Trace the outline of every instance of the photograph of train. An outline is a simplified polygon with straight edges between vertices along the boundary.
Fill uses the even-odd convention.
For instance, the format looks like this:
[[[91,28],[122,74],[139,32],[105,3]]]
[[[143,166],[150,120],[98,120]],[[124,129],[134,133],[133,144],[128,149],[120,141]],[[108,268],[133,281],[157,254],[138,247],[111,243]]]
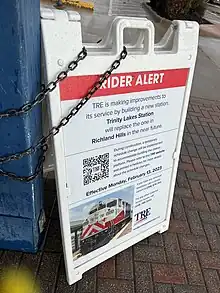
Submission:
[[[130,232],[131,232],[132,209],[134,193],[134,187],[130,186],[121,190],[113,192],[109,194],[76,207],[70,209],[70,218],[71,236],[73,256],[75,258],[85,255],[107,244],[112,240],[123,236]]]

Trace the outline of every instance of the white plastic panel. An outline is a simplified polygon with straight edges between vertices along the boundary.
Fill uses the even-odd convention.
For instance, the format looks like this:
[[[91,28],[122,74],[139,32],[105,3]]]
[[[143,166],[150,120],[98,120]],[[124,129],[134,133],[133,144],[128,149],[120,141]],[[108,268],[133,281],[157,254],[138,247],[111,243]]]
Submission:
[[[114,22],[103,46],[99,47],[95,44],[90,44],[87,58],[80,63],[76,70],[69,75],[49,97],[50,123],[53,127],[75,106],[91,87],[101,74],[107,70],[114,60],[118,58],[124,44],[123,30],[138,29],[143,30],[142,38],[135,44],[128,46],[128,55],[108,80],[96,94],[54,139],[56,181],[58,189],[59,208],[66,268],[69,285],[79,280],[84,272],[141,240],[157,232],[163,232],[168,229],[180,149],[193,76],[198,44],[198,23],[176,21],[167,36],[168,40],[161,42],[159,52],[154,45],[154,25],[146,19],[138,18],[118,17]],[[51,11],[55,15],[54,20],[45,19],[42,11],[42,28],[47,80],[50,81],[74,59],[83,46],[80,21],[69,20],[68,15],[65,11]]]

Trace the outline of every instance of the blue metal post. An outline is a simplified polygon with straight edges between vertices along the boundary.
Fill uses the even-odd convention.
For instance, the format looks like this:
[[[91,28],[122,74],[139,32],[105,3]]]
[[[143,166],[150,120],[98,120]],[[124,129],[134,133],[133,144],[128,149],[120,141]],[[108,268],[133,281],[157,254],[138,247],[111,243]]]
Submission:
[[[0,112],[12,108],[17,108],[21,106],[32,99],[40,89],[40,0],[1,0],[0,3],[0,105]],[[38,176],[34,181],[27,183],[20,182],[0,176],[0,248],[36,252],[40,237],[40,231],[38,222],[42,211],[43,205],[42,197],[43,191],[42,176]],[[21,151],[36,143],[42,134],[41,115],[41,108],[37,107],[28,114],[23,115],[6,119],[0,119],[0,156],[3,156]],[[8,171],[15,172],[19,175],[31,175],[34,171],[38,158],[38,154],[34,154],[26,157],[20,160],[8,163],[0,164],[0,168]]]

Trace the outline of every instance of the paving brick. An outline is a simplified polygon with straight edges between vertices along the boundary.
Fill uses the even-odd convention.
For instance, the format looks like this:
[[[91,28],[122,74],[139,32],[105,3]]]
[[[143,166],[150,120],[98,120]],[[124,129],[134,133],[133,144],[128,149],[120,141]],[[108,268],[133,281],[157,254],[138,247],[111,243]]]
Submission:
[[[218,123],[216,123],[215,119],[216,121],[216,116],[214,120],[213,118],[213,123],[209,123],[209,125],[212,130],[215,129],[219,129],[220,128],[220,124]],[[219,122],[219,117],[218,120]]]
[[[7,251],[3,251],[3,252],[0,259],[0,275],[1,277],[2,270],[5,268],[12,267],[16,268],[18,267],[22,257],[22,253],[21,252]]]
[[[207,123],[205,124],[212,123],[213,123],[213,120],[210,118],[202,117],[198,117],[199,121],[202,122]]]
[[[23,254],[20,265],[22,267],[24,267],[28,269],[35,275],[36,275],[41,259],[41,254],[39,251],[37,254],[33,254],[27,253]]]
[[[190,156],[195,157],[199,157],[196,147],[192,144],[187,144],[186,142],[186,147],[188,152]]]
[[[199,122],[198,117],[203,117],[203,115],[200,111],[200,113],[190,112],[188,110],[188,116],[191,120],[195,128],[196,125],[194,124],[200,124],[200,120]]]
[[[197,255],[195,251],[188,251],[184,250],[186,251],[182,251],[184,262],[188,279],[189,284],[192,285],[204,285],[204,282],[202,272],[200,268],[200,265],[198,260]]]
[[[97,274],[99,278],[115,278],[116,273],[115,258],[113,257],[98,265],[97,270]],[[125,264],[121,264],[126,266],[127,264],[123,263]]]
[[[189,185],[188,180],[184,171],[180,170],[178,170],[177,177],[177,182],[179,187],[182,188],[189,188]]]
[[[174,285],[173,288],[173,293],[207,293],[207,291],[205,287],[197,286],[183,285],[185,286],[179,285]]]
[[[163,248],[159,247],[148,246],[146,245],[140,245],[138,244],[134,246],[134,260],[137,261],[157,262],[166,262],[165,252]]]
[[[219,115],[219,113],[217,114],[218,113],[214,113],[212,117],[213,120],[216,125],[218,125],[219,128],[220,121],[219,117],[215,115]]]
[[[193,123],[192,124],[192,120],[191,117],[188,116],[186,121],[186,125],[189,133],[192,134],[196,134],[196,130]]]
[[[204,192],[207,202],[211,211],[214,212],[220,212],[220,205],[218,201],[215,193],[213,192]]]
[[[140,244],[143,245],[141,244],[145,245],[149,245],[149,241],[147,240],[150,238],[146,238],[142,240],[138,243]]]
[[[194,97],[195,96],[191,96],[190,98],[189,105],[191,105],[192,108],[194,104],[195,105],[199,106],[199,107],[201,111],[201,107],[204,107],[203,99]]]
[[[153,292],[153,282],[152,277],[151,268],[150,264],[146,263],[135,262],[134,264],[135,270],[135,281],[136,279],[135,285],[136,293],[140,293]]]
[[[200,182],[196,181],[189,180],[189,182],[192,192],[194,199],[199,200],[200,200],[204,201],[205,199],[202,188],[201,187]]]
[[[218,159],[214,160],[209,160],[203,159],[203,164],[206,166],[210,167],[219,168],[220,166],[220,161],[219,163]]]
[[[178,240],[176,234],[172,233],[166,233],[163,235],[165,246],[165,247],[167,258],[168,263],[172,264],[176,264],[181,265],[182,263],[182,257],[180,251]]]
[[[203,181],[201,182],[205,181],[204,182],[208,181],[208,178],[206,174],[204,173],[194,172],[186,171],[187,178],[190,180]]]
[[[96,272],[96,268],[94,268],[88,271],[84,274],[82,279],[77,283],[77,288],[76,292],[79,293],[97,293],[96,289],[97,285],[97,283],[96,278],[97,280]],[[99,282],[104,283],[109,281],[106,279],[105,278],[103,282],[102,280],[104,279],[100,279]],[[110,286],[108,290],[110,293]],[[134,291],[128,291],[129,293]],[[119,292],[117,291],[111,291],[114,292]],[[105,291],[101,291],[99,292],[103,292]],[[110,279],[109,282],[111,282]],[[101,288],[102,290],[102,285]],[[126,291],[121,291],[124,292]],[[65,293],[64,291],[63,293]],[[114,283],[114,280],[113,281]]]
[[[204,146],[196,146],[197,151],[200,157],[201,158],[208,159],[209,157],[206,150]]]
[[[191,234],[198,235],[205,235],[205,233],[203,229],[203,228],[199,215],[197,211],[189,210],[188,209],[187,214],[188,221],[190,228],[191,232],[193,233]]]
[[[214,136],[212,131],[210,127],[208,126],[203,126],[203,128],[205,132],[205,134],[209,137],[210,137]]]
[[[215,149],[214,151],[213,147],[209,146],[210,147],[206,146],[205,148],[208,155],[209,159],[214,160],[218,160],[218,156],[216,154]]]
[[[202,114],[201,113],[201,111],[199,106],[197,105],[192,105],[192,108],[194,112]]]
[[[207,167],[205,167],[209,180],[210,180],[210,182],[216,183],[220,183],[219,177],[218,176],[214,168],[210,167],[205,166]]]
[[[184,133],[184,134],[187,133],[189,133],[187,126],[187,125],[185,122]],[[191,122],[191,118],[190,117],[186,117],[187,121],[186,122],[189,123]]]
[[[205,173],[205,170],[202,163],[200,158],[192,158],[192,161],[195,171],[201,173]]]
[[[203,128],[200,124],[200,122],[197,118],[198,121],[196,125],[194,125],[195,128],[199,136],[200,135],[205,135],[206,134]]]
[[[200,98],[197,98],[193,96],[191,97],[190,98],[190,104],[191,106],[195,105],[199,106],[199,107],[201,111],[201,107],[205,107],[205,103],[203,102],[206,101]],[[206,111],[206,108],[205,109]]]
[[[38,276],[39,281],[41,289],[41,292],[46,293],[50,293],[55,291],[56,282],[61,256],[61,254],[55,253],[43,253],[39,269]]]
[[[188,155],[188,151],[187,150],[184,142],[182,142],[181,150],[181,154],[184,155]]]
[[[188,133],[184,133],[183,139],[186,144],[193,144],[193,141],[191,135]],[[187,128],[189,128],[188,125],[187,123]]]
[[[204,127],[205,126],[209,126],[209,123],[205,121],[201,121],[202,118],[203,120],[202,116],[200,119],[199,117],[200,124]]]
[[[219,148],[215,148],[215,152],[217,156],[217,160],[219,160],[220,158],[220,149]]]
[[[121,279],[133,279],[133,263],[132,248],[130,248],[123,251],[116,256],[116,278]]]
[[[217,192],[215,193],[220,193],[220,184],[216,183],[202,182],[201,181],[201,185],[203,189],[203,190],[208,191]]]
[[[162,235],[158,233],[154,234],[148,238],[149,244],[149,245],[154,246],[163,247],[164,245]]]
[[[186,218],[184,208],[182,202],[179,198],[175,198],[174,196],[173,202],[172,211],[174,218],[174,219],[179,220],[185,220]]]
[[[194,112],[193,105],[190,104],[190,101],[188,107],[188,112]]]
[[[207,203],[205,202],[207,201],[201,201],[192,199],[184,198],[182,200],[185,207],[189,210],[207,211],[209,211],[209,208]]]
[[[172,220],[170,221],[169,232],[178,233],[189,234],[190,232],[189,227],[187,221],[177,220],[172,219]]]
[[[152,265],[153,273],[153,278],[155,282],[161,283],[180,284],[184,284],[188,281],[186,281],[186,276],[184,268],[181,266],[176,265],[160,264],[154,264]]]
[[[214,126],[212,129],[213,133],[216,138],[220,138],[220,132],[218,128],[214,128]]]
[[[205,147],[212,147],[212,145],[208,137],[206,136],[200,136],[200,138],[202,142]]]
[[[185,249],[203,251],[209,251],[209,245],[205,236],[191,235],[180,234],[178,235],[181,249]]]
[[[216,113],[215,112],[220,112],[219,111],[219,109],[218,105],[214,105],[212,106],[213,110],[214,111],[216,111],[213,113],[215,113],[216,114],[214,115],[219,115],[219,113]],[[210,109],[210,111],[211,111],[211,110]]]
[[[191,138],[192,138],[194,144],[197,145],[203,145],[202,141],[201,140],[199,135],[197,134],[191,134]]]
[[[209,293],[219,293],[220,289],[220,280],[218,274],[216,270],[212,270],[206,269],[204,271],[204,276],[206,283],[207,288]]]
[[[220,267],[220,254],[219,252],[215,253],[217,252],[199,252],[199,256],[201,265],[203,268],[218,269],[219,271]]]
[[[193,98],[195,97],[191,98],[193,97],[190,98],[194,100],[192,100],[194,104],[198,105],[201,111],[203,110],[208,111],[213,111],[212,105],[215,104],[216,101],[211,101],[199,98]]]
[[[63,259],[62,259],[60,267],[58,274],[57,284],[55,293],[76,293],[76,284],[74,284],[70,286],[68,284],[66,278],[64,263]]]
[[[179,169],[181,170],[188,171],[192,171],[193,172],[194,171],[194,167],[193,167],[192,163],[184,163],[180,162],[179,165]]]
[[[155,293],[173,293],[172,288],[173,287],[169,284],[165,284],[160,283],[156,284],[155,285]],[[150,291],[148,292],[150,293]]]
[[[202,212],[198,212],[200,213],[200,217],[203,223],[211,224],[216,225],[220,225],[220,213],[203,212]]]
[[[107,279],[101,279],[99,280],[98,281],[98,286],[97,293],[104,293],[108,292],[115,293],[133,293],[134,291],[134,285],[132,281],[125,280]],[[86,291],[79,291],[79,293],[83,293]],[[88,293],[92,293],[90,292],[88,291]],[[87,291],[85,292],[87,293]]]
[[[204,228],[212,251],[215,252],[220,251],[220,235],[218,230],[216,226],[214,225],[208,224],[204,224]]]
[[[218,141],[215,137],[209,137],[209,139],[211,143],[214,148],[220,148],[220,145]]]
[[[181,188],[177,187],[175,189],[175,195],[178,196],[183,197],[192,198],[192,194],[190,189],[185,188]]]
[[[220,204],[220,193],[215,193],[218,201]]]
[[[192,125],[192,121],[190,116],[188,114],[186,117],[186,121],[185,128],[187,128],[187,131],[185,132],[189,133],[188,126],[191,125]]]
[[[191,158],[190,156],[185,155],[181,155],[181,161],[184,163],[190,163],[188,164],[192,163]]]
[[[201,106],[199,107],[201,111],[213,111],[213,109],[210,105],[210,103],[209,103],[205,106]],[[208,118],[208,117],[207,116],[207,118]]]
[[[201,112],[205,118],[209,118],[212,119],[212,118],[207,110],[202,110]]]
[[[219,179],[220,179],[220,168],[215,168],[216,173]]]

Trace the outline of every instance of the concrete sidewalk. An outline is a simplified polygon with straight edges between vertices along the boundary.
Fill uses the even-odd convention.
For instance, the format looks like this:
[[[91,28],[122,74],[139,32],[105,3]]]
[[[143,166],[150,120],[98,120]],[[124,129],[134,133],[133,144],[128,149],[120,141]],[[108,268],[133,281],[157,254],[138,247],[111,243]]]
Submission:
[[[195,97],[199,97],[211,100],[216,100],[220,101],[220,43],[220,39],[216,39],[203,37],[200,37],[198,54],[193,84],[191,95]]]

